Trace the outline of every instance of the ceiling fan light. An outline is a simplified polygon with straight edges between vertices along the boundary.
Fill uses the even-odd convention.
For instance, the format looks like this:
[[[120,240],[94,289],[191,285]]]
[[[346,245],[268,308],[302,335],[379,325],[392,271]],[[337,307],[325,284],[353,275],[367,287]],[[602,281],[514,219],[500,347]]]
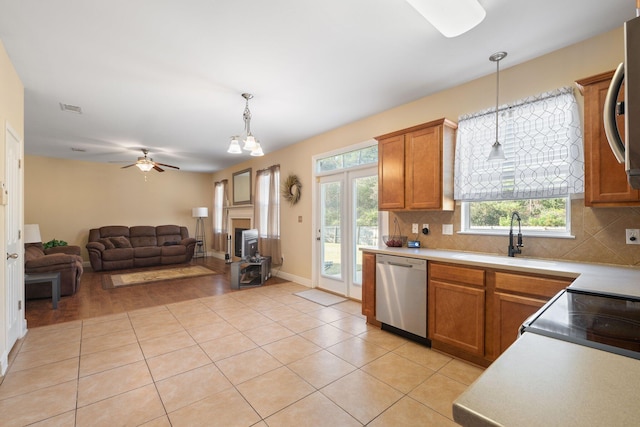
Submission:
[[[415,9],[444,36],[449,38],[456,37],[470,30],[479,24],[486,17],[486,12],[477,0],[406,0]]]
[[[264,156],[264,153],[259,142],[257,141],[255,142],[255,146],[252,150],[250,154],[252,156]]]
[[[227,151],[228,153],[237,154],[241,154],[242,152],[237,136],[233,136],[231,140]]]
[[[149,172],[154,166],[155,165],[151,162],[145,162],[147,161],[143,162],[140,162],[136,163],[136,165],[141,171],[145,172]]]

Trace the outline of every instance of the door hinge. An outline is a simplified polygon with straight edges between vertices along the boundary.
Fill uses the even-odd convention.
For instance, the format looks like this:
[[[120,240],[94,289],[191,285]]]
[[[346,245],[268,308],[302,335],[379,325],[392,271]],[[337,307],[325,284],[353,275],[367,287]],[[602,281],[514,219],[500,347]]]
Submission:
[[[21,160],[23,159],[18,159],[18,167],[20,170],[22,166],[22,162]]]
[[[22,310],[22,302],[20,299],[18,302],[18,309],[19,311]]]
[[[22,237],[22,230],[18,230],[18,239],[20,240]]]

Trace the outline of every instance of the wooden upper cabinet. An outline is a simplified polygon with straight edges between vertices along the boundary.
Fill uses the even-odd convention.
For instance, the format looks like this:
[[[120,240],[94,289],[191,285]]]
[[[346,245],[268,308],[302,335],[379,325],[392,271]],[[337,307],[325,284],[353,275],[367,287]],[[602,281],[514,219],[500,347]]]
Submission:
[[[584,97],[584,144],[585,166],[585,205],[593,207],[607,207],[640,206],[640,191],[631,188],[628,182],[624,165],[617,161],[611,150],[605,134],[603,123],[604,102],[613,73],[612,71],[580,80],[576,82]],[[618,121],[619,132],[624,133],[624,116],[619,116]],[[618,101],[623,99],[625,91],[621,90]]]
[[[405,202],[405,141],[404,135],[397,135],[379,140],[378,151],[379,159],[378,163],[379,185],[379,209],[385,209],[389,210],[398,209],[403,209]]]
[[[379,202],[378,206],[380,210],[454,210],[453,191],[453,168],[456,124],[445,119],[440,119],[431,122],[377,137],[379,144]]]

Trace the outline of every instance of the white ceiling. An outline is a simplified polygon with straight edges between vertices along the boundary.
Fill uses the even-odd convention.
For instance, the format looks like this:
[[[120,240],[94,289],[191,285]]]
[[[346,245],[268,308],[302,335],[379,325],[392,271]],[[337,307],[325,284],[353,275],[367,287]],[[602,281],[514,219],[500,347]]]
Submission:
[[[229,137],[243,131],[244,92],[253,93],[251,129],[268,153],[351,122],[496,71],[488,56],[502,49],[510,54],[500,65],[503,69],[618,27],[636,15],[634,0],[479,0],[487,13],[485,20],[469,32],[451,40],[441,35],[404,0],[46,0],[0,0],[0,38],[25,87],[25,150],[26,154],[100,162],[133,162],[145,146],[155,161],[176,165],[187,171],[216,171],[248,159],[226,153]],[[61,111],[59,102],[82,107],[83,115]]]

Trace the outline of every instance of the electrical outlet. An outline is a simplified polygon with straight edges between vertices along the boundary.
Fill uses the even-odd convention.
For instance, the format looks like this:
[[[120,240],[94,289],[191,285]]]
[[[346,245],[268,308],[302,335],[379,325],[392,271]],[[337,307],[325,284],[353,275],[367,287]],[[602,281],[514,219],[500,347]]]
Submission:
[[[633,245],[640,245],[640,229],[626,229],[626,244]]]
[[[417,223],[413,223],[412,226],[412,233],[418,234],[417,233],[419,232],[418,225]]]
[[[428,235],[429,231],[430,231],[429,228],[429,224],[423,224],[422,227],[422,232],[424,235]]]

